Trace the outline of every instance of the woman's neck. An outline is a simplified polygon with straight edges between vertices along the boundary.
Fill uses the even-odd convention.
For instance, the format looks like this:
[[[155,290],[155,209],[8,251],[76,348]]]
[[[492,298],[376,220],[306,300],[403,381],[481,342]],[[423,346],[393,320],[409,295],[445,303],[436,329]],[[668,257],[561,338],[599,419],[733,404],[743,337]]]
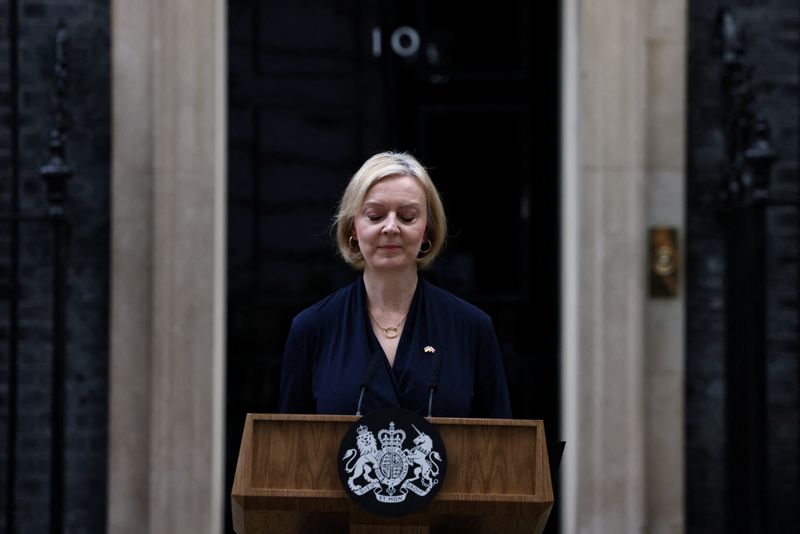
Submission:
[[[418,277],[416,270],[391,273],[377,272],[365,269],[363,277],[370,309],[392,312],[407,312],[415,291]]]

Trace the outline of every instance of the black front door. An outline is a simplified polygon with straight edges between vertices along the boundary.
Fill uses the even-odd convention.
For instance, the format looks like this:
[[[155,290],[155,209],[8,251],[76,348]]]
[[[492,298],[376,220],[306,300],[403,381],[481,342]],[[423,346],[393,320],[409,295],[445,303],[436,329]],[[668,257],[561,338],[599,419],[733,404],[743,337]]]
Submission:
[[[521,0],[469,5],[459,1],[232,0],[229,6],[229,131],[228,478],[231,482],[245,413],[275,411],[282,351],[291,318],[301,309],[352,280],[356,274],[337,258],[329,226],[339,197],[350,177],[367,157],[383,149],[410,151],[426,166],[442,194],[449,221],[450,241],[427,278],[485,310],[493,318],[505,361],[515,417],[544,419],[551,439],[558,436],[558,292],[558,3]]]

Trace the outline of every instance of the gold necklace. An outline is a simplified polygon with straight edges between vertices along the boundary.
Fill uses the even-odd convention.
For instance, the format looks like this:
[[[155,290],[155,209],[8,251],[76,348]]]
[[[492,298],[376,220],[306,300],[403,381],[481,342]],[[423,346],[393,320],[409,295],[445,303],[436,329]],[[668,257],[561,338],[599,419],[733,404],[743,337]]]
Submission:
[[[399,329],[405,320],[408,314],[408,310],[406,313],[398,324],[395,326],[384,327],[379,324],[368,309],[368,314],[373,322],[379,329],[383,331],[384,336],[389,339],[393,339],[399,336]]]

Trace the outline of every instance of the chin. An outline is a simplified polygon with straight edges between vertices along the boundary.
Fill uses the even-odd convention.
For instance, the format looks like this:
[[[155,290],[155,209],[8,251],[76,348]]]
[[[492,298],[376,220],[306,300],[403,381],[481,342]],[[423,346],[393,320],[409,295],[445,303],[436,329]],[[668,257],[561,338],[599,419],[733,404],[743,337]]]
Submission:
[[[412,268],[416,269],[416,261],[410,262],[405,258],[389,258],[376,261],[371,264],[373,268],[378,271],[397,271]]]

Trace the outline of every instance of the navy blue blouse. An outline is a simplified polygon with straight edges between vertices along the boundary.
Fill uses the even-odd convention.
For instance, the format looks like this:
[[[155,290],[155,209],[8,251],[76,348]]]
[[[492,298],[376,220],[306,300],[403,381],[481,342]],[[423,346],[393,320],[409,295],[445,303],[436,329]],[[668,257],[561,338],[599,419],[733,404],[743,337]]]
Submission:
[[[361,384],[375,352],[380,350],[383,361],[369,384],[362,403],[362,414],[397,406],[426,416],[432,363],[431,346],[442,360],[438,392],[433,396],[433,416],[511,418],[511,409],[502,359],[491,319],[480,309],[420,278],[398,344],[394,366],[390,366],[372,329],[367,310],[366,294],[362,277],[301,312],[294,318],[284,351],[279,406],[279,411],[292,413],[355,414]]]

